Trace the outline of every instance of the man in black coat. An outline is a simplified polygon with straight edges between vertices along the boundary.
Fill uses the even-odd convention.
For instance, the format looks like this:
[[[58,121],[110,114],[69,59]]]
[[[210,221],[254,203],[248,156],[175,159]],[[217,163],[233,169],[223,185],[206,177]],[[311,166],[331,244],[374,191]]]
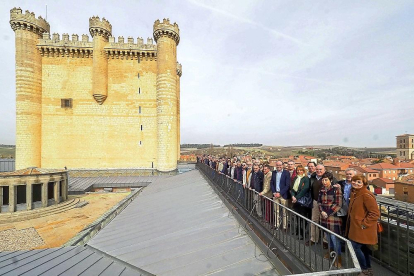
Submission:
[[[250,185],[250,189],[252,189],[258,192],[254,194],[253,198],[256,202],[257,200],[256,208],[256,212],[259,217],[262,217],[262,214],[261,201],[258,195],[263,189],[263,183],[264,175],[262,171],[260,171],[259,166],[255,164],[253,167],[253,172],[251,176]]]

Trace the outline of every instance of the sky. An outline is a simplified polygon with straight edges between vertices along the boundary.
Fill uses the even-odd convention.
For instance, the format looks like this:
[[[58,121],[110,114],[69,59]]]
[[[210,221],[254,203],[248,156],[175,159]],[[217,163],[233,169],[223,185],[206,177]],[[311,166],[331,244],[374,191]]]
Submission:
[[[0,144],[15,144],[15,57],[14,34],[9,24],[9,10],[16,6],[46,18],[51,25],[51,33],[88,34],[88,18],[94,15],[107,18],[113,26],[113,36],[151,37],[153,22],[158,19],[168,18],[180,26],[180,42],[177,49],[178,60],[183,66],[181,81],[181,143],[261,143],[267,145],[338,145],[354,147],[396,147],[395,135],[414,132],[414,10],[414,1],[349,1],[290,0],[280,1],[209,1],[199,0],[165,1],[128,0],[120,1],[42,1],[1,1],[0,2],[0,71]]]

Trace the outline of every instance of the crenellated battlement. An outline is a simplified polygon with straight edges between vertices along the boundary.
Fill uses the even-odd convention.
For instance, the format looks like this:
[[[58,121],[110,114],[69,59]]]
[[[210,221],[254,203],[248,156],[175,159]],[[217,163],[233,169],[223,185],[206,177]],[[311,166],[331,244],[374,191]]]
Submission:
[[[83,57],[87,58],[92,57],[93,49],[93,45],[92,41],[89,41],[89,36],[84,33],[81,37],[81,41],[78,34],[72,34],[71,38],[67,33],[62,34],[62,37],[57,33],[52,34],[52,38],[49,33],[43,33],[42,39],[39,39],[37,46],[42,56],[53,57],[63,56],[70,57]]]
[[[99,16],[92,16],[89,20],[89,30],[92,37],[96,36],[97,35],[105,37],[107,39],[112,33],[112,26],[109,22],[109,21],[104,18],[100,19]]]
[[[49,33],[43,33],[42,37],[43,38],[39,39],[39,44],[44,45],[48,44],[53,45],[59,44],[83,47],[87,47],[92,46],[92,41],[89,41],[89,37],[87,34],[83,34],[79,40],[79,35],[75,34],[72,34],[71,36],[67,33],[62,34],[62,38],[61,39],[60,34],[56,33],[52,33],[52,39]]]
[[[133,37],[128,37],[126,42],[124,36],[119,36],[117,41],[115,37],[109,37],[109,44],[104,49],[109,57],[118,59],[118,58],[122,59],[126,58],[127,59],[138,59],[138,58],[150,60],[156,59],[156,55],[157,47],[153,42],[153,38],[147,38],[147,42],[148,43],[144,44],[144,39],[140,37],[137,37],[136,44]]]
[[[11,28],[15,31],[18,29],[28,30],[40,35],[46,32],[50,32],[50,26],[48,22],[40,16],[37,18],[35,17],[35,13],[26,10],[23,15],[21,8],[14,8],[10,10],[10,22]]]
[[[148,43],[144,44],[144,39],[140,37],[137,38],[136,43],[133,37],[128,37],[126,41],[124,37],[123,36],[119,36],[117,41],[115,37],[109,37],[109,45],[104,48],[109,49],[135,49],[152,50],[156,50],[157,48],[155,44],[153,43],[153,39],[151,38],[147,38],[147,42]]]
[[[180,78],[182,75],[182,66],[178,61],[177,64],[177,70],[176,68],[177,72],[177,74]]]
[[[175,41],[178,46],[180,38],[179,35],[179,29],[178,24],[174,22],[172,25],[167,17],[167,19],[164,18],[162,23],[160,20],[156,20],[154,23],[153,29],[153,33],[155,41],[157,41],[159,37],[163,36],[167,36],[171,38]]]
[[[177,45],[180,39],[178,25],[166,19],[155,21],[153,32],[149,38],[112,35],[112,25],[105,18],[94,16],[85,21],[86,34],[58,33],[51,32],[49,22],[29,11],[24,12],[19,8],[15,8],[10,11],[10,24],[14,32],[15,49],[16,129],[16,167],[21,168],[31,167],[110,168],[146,167],[168,172],[176,169],[180,153],[180,87],[182,67],[177,61]],[[119,148],[124,149],[130,153],[119,159]],[[92,135],[83,135],[81,139],[72,139],[80,133],[92,133]],[[87,147],[87,151],[77,149]],[[74,7],[73,12],[79,7]]]

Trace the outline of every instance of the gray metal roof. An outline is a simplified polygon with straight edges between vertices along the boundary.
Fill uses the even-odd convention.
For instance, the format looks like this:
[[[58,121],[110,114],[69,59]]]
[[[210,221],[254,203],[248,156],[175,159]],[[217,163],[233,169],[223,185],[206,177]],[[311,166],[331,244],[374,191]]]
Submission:
[[[89,247],[80,246],[76,247],[64,247],[39,250],[4,252],[0,252],[0,275],[23,275],[34,276],[41,275],[46,276],[48,275],[53,276],[60,275],[65,276],[86,275],[117,276],[142,275],[139,270],[105,255]]]
[[[74,170],[76,173],[83,172],[87,173],[94,172],[105,174],[106,173],[118,173],[126,175],[110,176],[91,176],[93,177],[73,176],[70,173],[68,189],[69,193],[84,193],[91,190],[92,188],[103,187],[115,187],[119,188],[126,187],[144,187],[160,178],[162,179],[168,177],[195,169],[195,164],[178,164],[177,171],[165,173],[159,172],[155,170],[141,169],[120,169],[117,171],[116,169],[86,170]],[[137,175],[127,175],[129,174],[139,174]]]
[[[403,210],[405,210],[414,211],[414,204],[412,203],[401,201],[390,198],[385,197],[380,195],[377,195],[376,198],[377,202],[380,203],[395,207],[395,208],[398,207]]]
[[[145,187],[156,179],[160,178],[164,178],[167,176],[109,176],[102,176],[98,177],[70,177],[69,180],[68,192],[84,192],[89,191],[92,187],[96,188],[97,187]]]
[[[266,275],[278,275],[271,264],[240,226],[227,208],[198,171],[191,171],[183,174],[159,180],[146,187],[140,195],[120,214],[87,244],[141,269],[157,275],[256,275],[262,273]]]

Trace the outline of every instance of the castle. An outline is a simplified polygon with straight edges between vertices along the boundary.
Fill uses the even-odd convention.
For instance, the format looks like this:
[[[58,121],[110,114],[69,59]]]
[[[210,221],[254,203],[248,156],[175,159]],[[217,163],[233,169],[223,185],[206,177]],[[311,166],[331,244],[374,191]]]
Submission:
[[[148,38],[146,44],[141,37],[135,41],[131,36],[126,40],[121,36],[116,40],[112,35],[112,26],[106,18],[93,17],[89,18],[89,29],[92,39],[87,36],[50,34],[50,24],[44,19],[28,11],[23,14],[21,8],[13,8],[10,13],[10,24],[15,34],[16,58],[16,170],[29,167],[52,168],[152,168],[162,171],[176,170],[180,152],[180,78],[183,70],[177,60],[176,50],[180,40],[178,24],[173,24],[167,19],[155,21],[153,28],[154,44],[152,38]]]

